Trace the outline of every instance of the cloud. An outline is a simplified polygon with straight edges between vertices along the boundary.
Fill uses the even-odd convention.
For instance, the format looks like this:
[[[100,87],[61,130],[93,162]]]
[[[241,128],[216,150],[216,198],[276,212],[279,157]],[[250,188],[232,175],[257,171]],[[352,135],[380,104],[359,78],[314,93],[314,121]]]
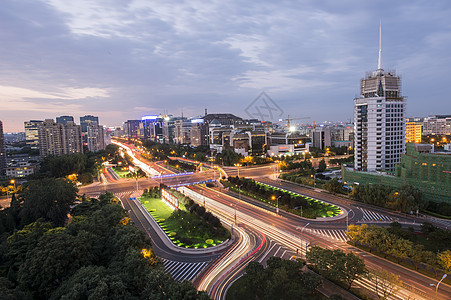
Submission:
[[[30,89],[11,86],[0,86],[0,97],[4,103],[1,111],[16,111],[20,110],[37,111],[52,113],[56,113],[66,110],[73,112],[71,113],[79,112],[83,106],[83,104],[74,100],[81,100],[89,98],[103,97],[105,98],[109,96],[108,91],[96,88],[66,88],[51,92],[44,92]]]
[[[359,79],[377,66],[378,28],[380,18],[383,25],[383,64],[387,69],[394,68],[402,75],[404,88],[412,114],[421,115],[423,101],[433,96],[434,107],[440,111],[448,110],[445,88],[448,84],[445,73],[451,66],[448,50],[451,46],[449,17],[451,9],[450,1],[440,0],[429,3],[420,1],[396,2],[385,0],[371,2],[351,0],[335,1],[259,1],[212,1],[82,0],[76,1],[54,0],[3,0],[0,10],[0,82],[6,88],[0,119],[16,124],[29,117],[50,117],[58,111],[100,115],[106,125],[121,124],[124,120],[165,111],[179,115],[184,106],[185,115],[201,113],[206,106],[211,111],[227,110],[240,114],[246,106],[242,99],[254,99],[264,88],[294,115],[310,115],[312,120],[329,119],[341,120],[352,114],[352,99],[359,89]],[[299,94],[308,99],[308,103],[299,106]],[[20,108],[23,114],[2,113]]]

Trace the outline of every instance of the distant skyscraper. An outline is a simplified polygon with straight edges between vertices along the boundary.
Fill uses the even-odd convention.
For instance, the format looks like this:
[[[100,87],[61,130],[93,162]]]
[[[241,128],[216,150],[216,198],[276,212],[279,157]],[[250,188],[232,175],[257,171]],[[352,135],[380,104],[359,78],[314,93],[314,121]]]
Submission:
[[[191,134],[192,122],[187,119],[183,117],[180,118],[182,119],[175,120],[174,125],[175,125],[174,134],[174,143],[177,144],[189,144],[191,140]]]
[[[74,122],[74,120],[73,116],[59,116],[61,117],[56,117],[56,123],[63,124],[63,125],[67,124],[68,121]]]
[[[83,152],[83,147],[81,139],[81,131],[80,126],[71,121],[69,121],[64,125],[60,123],[56,123],[51,119],[46,119],[43,123],[39,125],[39,144],[40,156],[43,157],[50,155],[59,156],[59,155]]]
[[[43,123],[43,121],[39,120],[32,120],[24,122],[24,126],[25,132],[26,142],[31,148],[32,149],[38,149],[39,147],[39,136],[38,129],[39,125]]]
[[[0,178],[4,176],[5,176],[6,160],[6,155],[4,143],[4,139],[3,124],[1,120],[0,122]]]
[[[124,133],[128,139],[137,139],[142,137],[143,127],[141,120],[127,120],[124,124]]]
[[[406,102],[405,98],[401,94],[401,79],[393,72],[387,72],[382,69],[381,52],[381,30],[380,28],[379,45],[379,53],[378,68],[376,71],[366,74],[365,78],[361,80],[360,98],[354,98],[355,153],[354,169],[361,171],[372,171],[381,170],[394,171],[395,165],[400,163],[400,156],[405,150],[405,128],[404,117]]]
[[[163,131],[162,129],[164,120],[162,116],[152,115],[146,115],[148,116],[143,116],[141,120],[143,132],[142,131],[143,137],[144,139],[149,140],[161,142],[163,142]]]
[[[88,139],[87,134],[87,129],[88,125],[99,125],[99,121],[97,116],[87,115],[86,116],[80,117],[80,123],[82,135],[83,144],[87,146]]]
[[[92,124],[87,126],[87,139],[88,147],[89,151],[94,152],[105,149],[104,130],[103,125],[98,125]]]

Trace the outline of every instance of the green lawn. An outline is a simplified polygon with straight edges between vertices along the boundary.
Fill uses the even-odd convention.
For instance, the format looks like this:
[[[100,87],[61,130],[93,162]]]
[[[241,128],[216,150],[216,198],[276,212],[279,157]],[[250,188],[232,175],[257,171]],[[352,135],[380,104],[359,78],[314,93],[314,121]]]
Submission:
[[[266,190],[279,190],[290,194],[294,196],[302,197],[309,202],[314,202],[316,208],[304,208],[302,216],[307,218],[330,217],[338,215],[341,213],[341,209],[339,207],[308,197],[300,195],[296,193],[275,187],[270,186],[259,182],[255,182],[258,184],[265,187]],[[240,192],[242,194],[250,197],[273,206],[276,206],[276,201],[272,201],[265,198],[252,192],[241,189]],[[282,209],[301,216],[301,209],[295,209],[291,208],[286,205],[280,205],[281,210]],[[230,191],[239,192],[237,188],[232,184],[228,182],[225,182],[225,185],[230,187]]]
[[[119,168],[113,167],[112,169],[118,176],[122,178],[126,178],[127,175],[131,173],[127,170],[128,171],[123,171]]]
[[[151,214],[157,221],[160,219],[167,219],[172,213],[174,211],[159,198],[153,198],[146,196],[144,196],[140,198],[140,200],[143,205]]]
[[[204,248],[214,246],[223,242],[229,237],[228,231],[226,230],[219,235],[211,233],[211,229],[206,225],[206,222],[195,214],[186,211],[183,205],[181,205],[180,210],[177,216],[170,217],[174,211],[159,198],[152,198],[148,196],[144,196],[139,199],[143,205],[150,214],[157,222],[173,242],[175,244],[182,247],[191,248]]]

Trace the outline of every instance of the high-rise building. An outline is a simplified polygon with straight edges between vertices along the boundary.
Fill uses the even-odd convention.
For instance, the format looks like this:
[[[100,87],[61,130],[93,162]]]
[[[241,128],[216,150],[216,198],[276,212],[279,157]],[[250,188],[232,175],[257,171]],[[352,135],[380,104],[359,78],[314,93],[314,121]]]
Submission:
[[[164,143],[169,144],[174,144],[175,142],[175,134],[176,128],[175,123],[177,120],[181,120],[184,118],[182,117],[175,117],[171,115],[166,115],[163,119],[163,126],[162,131],[164,142]]]
[[[4,143],[4,139],[3,124],[1,120],[0,122],[0,178],[4,176],[5,176],[6,160],[6,155]]]
[[[88,141],[87,130],[88,125],[99,125],[99,121],[97,116],[87,115],[86,116],[80,117],[80,124],[81,128],[83,145],[87,146]]]
[[[24,122],[25,133],[26,141],[27,145],[31,147],[31,149],[38,149],[39,147],[39,136],[38,129],[39,125],[43,123],[43,121],[39,120],[32,120]]]
[[[39,142],[40,156],[43,157],[50,155],[60,156],[59,155],[83,152],[83,147],[81,139],[81,131],[80,126],[70,121],[65,125],[59,123],[55,123],[53,119],[46,119],[43,123],[39,125]]]
[[[190,144],[191,140],[191,133],[192,123],[187,119],[183,117],[180,118],[182,119],[177,120],[174,122],[175,126],[174,137],[174,143],[177,144]]]
[[[56,123],[62,124],[64,125],[68,123],[66,122],[72,121],[70,122],[74,122],[74,120],[73,116],[59,116],[61,117],[56,117]]]
[[[195,147],[200,146],[208,146],[209,144],[209,130],[208,123],[203,119],[194,119],[190,121],[192,125],[191,128],[191,133],[190,140],[191,146]]]
[[[354,169],[361,171],[375,171],[379,170],[394,171],[395,165],[400,163],[401,154],[405,152],[405,130],[404,117],[406,102],[405,98],[401,94],[401,78],[391,71],[385,71],[382,69],[381,56],[381,32],[380,30],[379,41],[379,51],[378,70],[369,73],[361,80],[360,97],[354,99],[355,154],[355,158]]]
[[[64,130],[64,134],[63,139],[65,150],[64,149],[65,154],[78,153],[78,152],[83,153],[83,148],[82,137],[81,126],[77,125],[73,122],[69,121],[64,125],[63,124]]]
[[[104,129],[102,125],[98,125],[92,124],[87,126],[87,144],[89,151],[94,152],[105,149]]]
[[[142,137],[142,133],[143,129],[141,120],[127,120],[124,124],[123,128],[125,136],[130,139],[137,139]]]
[[[163,141],[163,129],[162,131],[163,123],[163,119],[161,116],[155,115],[146,115],[148,116],[143,116],[141,120],[143,132],[143,138],[147,140],[157,141],[162,143]]]

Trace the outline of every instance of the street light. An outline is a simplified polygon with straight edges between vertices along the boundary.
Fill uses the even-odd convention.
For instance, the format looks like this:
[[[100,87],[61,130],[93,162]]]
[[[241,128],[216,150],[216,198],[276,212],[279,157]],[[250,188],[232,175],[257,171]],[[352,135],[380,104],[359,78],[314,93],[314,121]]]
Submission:
[[[304,230],[305,230],[305,228],[310,224],[309,222],[301,228],[300,235],[302,235]],[[309,245],[311,244],[307,244],[307,238],[305,241],[305,251],[307,254],[307,247],[311,246]],[[299,227],[296,227],[296,229],[299,229]]]
[[[314,179],[314,189],[316,186],[316,174],[314,174],[310,176]]]
[[[239,190],[239,198],[241,201],[241,195],[240,191],[243,184],[239,185],[238,184]]]
[[[279,198],[282,196],[278,196],[277,198],[274,196],[272,196],[272,200],[277,200],[277,202],[276,213],[279,214]]]
[[[440,284],[447,276],[447,274],[444,274],[440,281],[436,284],[430,284],[430,286],[435,286],[436,294],[435,292],[435,297],[437,300],[438,289]]]
[[[239,171],[241,164],[237,163],[235,165],[238,169],[238,179],[240,177],[239,172]]]

